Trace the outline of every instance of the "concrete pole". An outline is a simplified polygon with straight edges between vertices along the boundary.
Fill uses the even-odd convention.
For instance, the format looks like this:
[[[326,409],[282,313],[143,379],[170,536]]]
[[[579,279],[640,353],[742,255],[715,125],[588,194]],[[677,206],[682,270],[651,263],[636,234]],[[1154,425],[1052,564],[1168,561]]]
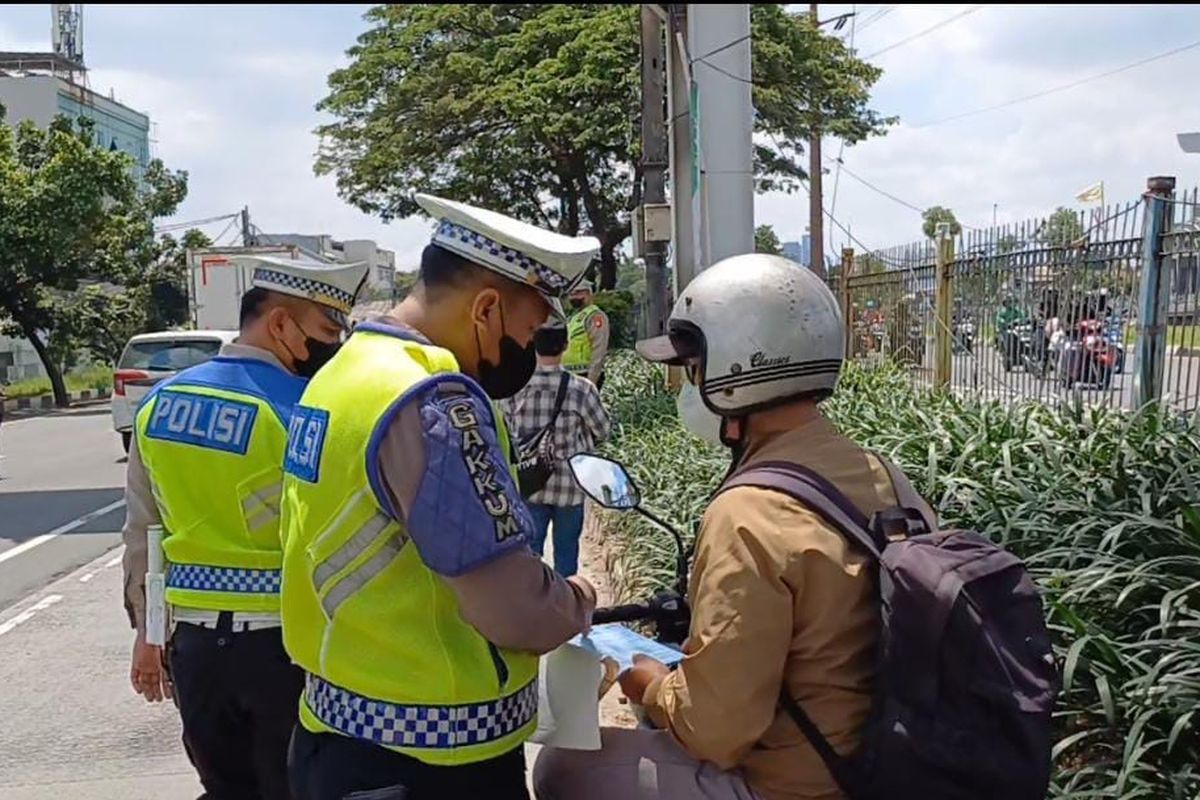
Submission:
[[[812,116],[812,130],[809,141],[810,251],[810,268],[821,278],[825,277],[823,217],[823,182],[820,122],[819,117],[819,109],[813,108],[811,112]],[[819,27],[818,4],[813,2],[810,6],[811,21],[815,30]]]
[[[693,159],[697,157],[692,148],[693,123],[690,111],[691,73],[687,58],[687,30],[688,4],[669,4],[668,50],[670,66],[668,75],[669,123],[670,142],[669,153],[673,224],[672,234],[673,272],[674,279],[673,296],[676,297],[697,273],[698,233],[693,204],[699,187],[693,179]]]
[[[1149,177],[1145,195],[1146,207],[1138,317],[1134,378],[1134,404],[1138,408],[1161,399],[1166,356],[1169,279],[1164,273],[1162,253],[1162,236],[1169,230],[1171,219],[1170,202],[1177,180],[1169,176]]]
[[[955,256],[954,240],[950,232],[950,226],[946,223],[939,223],[937,227],[936,258],[935,312],[934,349],[935,353],[934,370],[934,383],[937,388],[943,389],[949,387],[952,377],[952,319],[953,297],[952,267]]]
[[[668,137],[664,118],[666,59],[662,21],[651,5],[643,4],[641,8],[642,86],[642,164],[644,188],[643,205],[661,205],[666,202],[665,171],[668,165]],[[664,332],[668,313],[666,269],[666,243],[661,241],[646,241],[642,256],[646,265],[647,291],[647,336],[657,336]],[[645,215],[637,215],[644,222]]]
[[[750,6],[746,4],[690,4],[688,12],[688,45],[699,115],[699,140],[701,175],[699,196],[701,229],[699,267],[704,268],[726,257],[753,252],[754,242],[752,133],[754,120],[751,90]]]

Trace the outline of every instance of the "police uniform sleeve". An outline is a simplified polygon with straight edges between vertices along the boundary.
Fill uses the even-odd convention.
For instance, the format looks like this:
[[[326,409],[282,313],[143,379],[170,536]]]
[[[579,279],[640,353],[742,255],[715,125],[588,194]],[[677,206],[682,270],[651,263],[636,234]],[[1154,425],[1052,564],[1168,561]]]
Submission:
[[[122,559],[124,604],[131,626],[138,630],[144,629],[145,611],[145,576],[147,568],[147,548],[146,533],[150,525],[161,524],[161,517],[153,495],[150,479],[137,447],[137,436],[131,438],[128,457],[125,492],[126,518],[122,530],[122,537],[125,548]]]
[[[404,526],[426,565],[440,574],[455,593],[462,616],[488,640],[501,647],[541,653],[549,651],[587,627],[595,601],[594,589],[582,579],[562,579],[524,544],[532,523],[502,456],[490,421],[487,398],[478,391],[463,394],[450,377],[443,386],[426,388],[423,397],[405,405],[382,423],[372,460],[380,501]],[[511,526],[493,516],[502,504],[486,490],[489,484],[500,486],[520,530],[501,537]],[[488,443],[486,462],[480,459],[477,435]],[[471,474],[470,489],[464,493],[462,486]]]
[[[406,394],[378,424],[368,455],[368,473],[378,501],[392,517],[403,523],[423,562],[434,572],[449,577],[460,575],[525,545],[533,523],[508,468],[508,462],[500,448],[490,400],[474,382],[464,376],[451,374],[433,377]],[[379,443],[396,427],[403,455],[399,460],[380,462],[378,455]]]

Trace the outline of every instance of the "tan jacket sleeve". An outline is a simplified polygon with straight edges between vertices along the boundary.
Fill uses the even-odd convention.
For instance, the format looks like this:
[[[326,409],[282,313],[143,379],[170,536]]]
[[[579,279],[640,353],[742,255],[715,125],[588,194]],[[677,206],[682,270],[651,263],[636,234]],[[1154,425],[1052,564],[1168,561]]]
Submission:
[[[458,577],[439,576],[455,593],[463,619],[493,644],[501,647],[538,653],[548,652],[587,628],[596,602],[595,590],[582,578],[563,579],[527,547],[521,547]],[[394,417],[383,437],[378,453],[379,475],[393,505],[403,516],[425,472],[420,425],[415,406],[410,406]]]
[[[125,548],[122,560],[124,604],[132,627],[140,631],[144,629],[145,615],[145,575],[147,568],[147,546],[146,535],[148,527],[153,524],[161,524],[161,516],[153,495],[150,479],[137,449],[137,440],[135,436],[131,438],[127,467],[125,492],[126,518],[121,532]]]
[[[677,669],[648,688],[643,701],[649,716],[660,727],[669,729],[692,756],[729,770],[738,764],[774,720],[793,626],[793,587],[784,583],[784,555],[774,541],[784,507],[781,496],[744,486],[721,494],[708,509],[702,522],[689,593],[693,613],[686,656]]]

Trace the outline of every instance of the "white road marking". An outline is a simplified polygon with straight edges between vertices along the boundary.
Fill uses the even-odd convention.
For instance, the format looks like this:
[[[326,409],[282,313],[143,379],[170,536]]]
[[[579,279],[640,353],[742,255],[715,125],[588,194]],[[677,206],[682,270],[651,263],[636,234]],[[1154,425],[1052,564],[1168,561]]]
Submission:
[[[59,536],[82,526],[95,519],[124,506],[125,500],[121,499],[86,514],[53,530],[0,553],[0,563],[15,557]]]
[[[79,578],[79,582],[84,583],[88,583],[101,572],[107,569],[114,567],[122,562],[123,556],[119,554],[108,561],[83,575]]]
[[[33,617],[39,611],[44,610],[57,603],[63,600],[63,595],[54,594],[44,598],[37,603],[6,622],[0,625],[0,636],[6,634]]]

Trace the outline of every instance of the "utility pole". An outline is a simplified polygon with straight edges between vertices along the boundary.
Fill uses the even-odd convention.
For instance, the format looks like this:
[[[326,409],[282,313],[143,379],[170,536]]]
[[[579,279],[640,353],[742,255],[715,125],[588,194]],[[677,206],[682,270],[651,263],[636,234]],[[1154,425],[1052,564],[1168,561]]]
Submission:
[[[669,65],[668,84],[669,121],[668,132],[670,136],[669,165],[673,219],[671,251],[673,255],[673,296],[677,296],[698,272],[699,253],[696,209],[699,181],[694,179],[693,173],[699,154],[693,151],[699,139],[693,127],[696,123],[692,118],[691,98],[692,90],[691,69],[688,60],[688,4],[668,4],[669,19],[667,52]]]
[[[818,277],[824,279],[826,275],[824,258],[822,169],[820,115],[820,109],[818,103],[810,102],[811,122],[812,126],[809,143],[810,247],[810,267]],[[811,20],[814,30],[819,30],[818,3],[810,3]]]
[[[248,207],[244,207],[240,213],[242,240],[243,247],[248,247],[252,246],[253,239],[251,233]]]
[[[666,269],[666,245],[670,238],[668,230],[664,241],[661,230],[651,237],[646,229],[651,211],[665,212],[669,221],[670,213],[666,205],[665,171],[668,165],[669,143],[664,115],[666,52],[663,36],[663,22],[657,10],[648,4],[641,4],[641,33],[643,213],[639,215],[644,228],[636,234],[645,238],[645,249],[642,255],[646,266],[647,292],[647,336],[657,336],[664,332],[668,313]]]

